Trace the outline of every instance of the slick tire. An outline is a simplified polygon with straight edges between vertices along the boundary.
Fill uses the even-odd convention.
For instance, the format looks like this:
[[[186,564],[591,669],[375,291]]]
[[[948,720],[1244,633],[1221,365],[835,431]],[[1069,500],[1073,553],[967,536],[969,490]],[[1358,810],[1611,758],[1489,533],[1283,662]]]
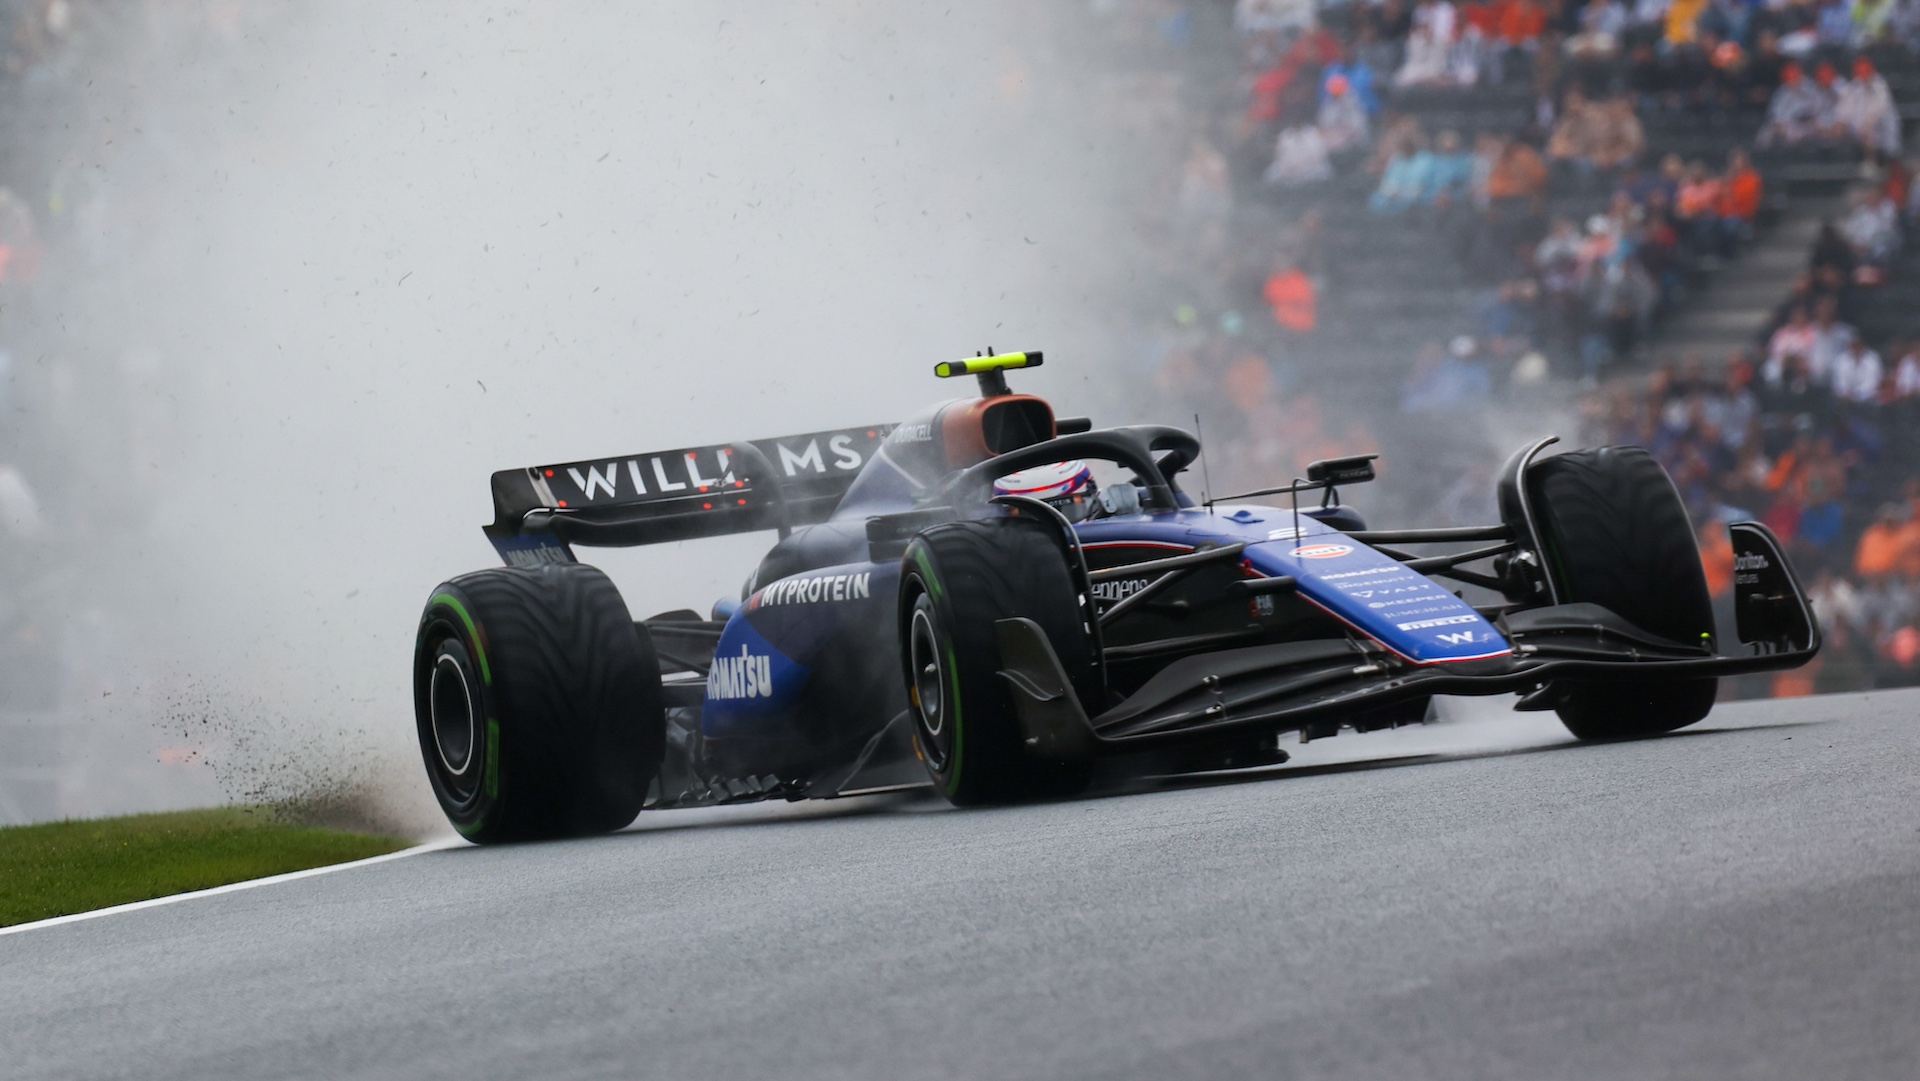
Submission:
[[[663,757],[665,723],[659,669],[650,639],[633,621],[616,588],[597,567],[570,564],[520,568],[493,568],[458,577],[435,588],[420,619],[414,665],[415,712],[421,750],[433,790],[449,820],[463,836],[477,844],[548,839],[615,831],[634,821]]]
[[[1088,785],[1091,763],[1043,759],[1028,751],[1009,686],[997,674],[1001,666],[995,621],[1019,616],[1040,625],[1084,704],[1093,702],[1093,657],[1065,547],[1056,527],[1027,517],[945,524],[923,532],[910,543],[904,557],[899,612],[900,651],[918,748],[936,788],[952,803],[963,806],[1027,801],[1075,795]]]
[[[1599,604],[1644,630],[1679,643],[1698,643],[1714,633],[1714,616],[1693,529],[1681,499],[1665,469],[1647,452],[1639,447],[1608,447],[1568,453],[1542,461],[1529,472],[1528,481],[1542,533],[1543,558],[1565,601]],[[1699,721],[1711,711],[1717,692],[1717,678],[1676,680],[1640,680],[1565,684],[1565,697],[1555,711],[1572,734],[1583,740],[1633,739],[1668,732]]]

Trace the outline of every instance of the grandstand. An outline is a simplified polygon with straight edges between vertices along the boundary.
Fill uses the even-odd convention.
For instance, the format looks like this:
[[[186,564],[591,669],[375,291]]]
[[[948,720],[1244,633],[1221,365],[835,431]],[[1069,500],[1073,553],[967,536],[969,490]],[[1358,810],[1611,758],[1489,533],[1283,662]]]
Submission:
[[[1920,258],[1900,245],[1913,214],[1901,137],[1920,111],[1920,2],[1847,0],[1754,7],[1730,3],[1584,3],[1541,8],[1531,0],[1311,3],[1224,0],[1189,7],[1182,57],[1191,132],[1166,241],[1181,275],[1163,293],[1182,298],[1177,334],[1160,334],[1161,389],[1185,397],[1243,462],[1285,468],[1340,437],[1387,453],[1404,500],[1383,510],[1444,520],[1484,513],[1487,470],[1512,441],[1538,432],[1651,446],[1681,481],[1697,523],[1763,517],[1788,539],[1817,589],[1833,647],[1821,671],[1744,691],[1774,693],[1920,682],[1920,301]],[[1810,350],[1774,333],[1801,303],[1814,323],[1823,302],[1835,311]],[[1905,522],[1890,565],[1867,558],[1871,529],[1893,518]],[[1810,378],[1797,391],[1785,348],[1799,351]],[[1721,551],[1705,549],[1717,586]]]

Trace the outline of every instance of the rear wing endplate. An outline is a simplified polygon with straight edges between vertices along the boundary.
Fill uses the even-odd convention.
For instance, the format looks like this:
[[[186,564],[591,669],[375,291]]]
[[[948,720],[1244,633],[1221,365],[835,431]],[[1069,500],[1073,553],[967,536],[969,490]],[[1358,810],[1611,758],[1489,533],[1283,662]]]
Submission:
[[[570,545],[633,546],[766,530],[780,530],[826,520],[894,426],[887,424],[712,446],[705,446],[499,471],[490,478],[496,520],[483,530],[507,563],[517,565],[574,561]]]

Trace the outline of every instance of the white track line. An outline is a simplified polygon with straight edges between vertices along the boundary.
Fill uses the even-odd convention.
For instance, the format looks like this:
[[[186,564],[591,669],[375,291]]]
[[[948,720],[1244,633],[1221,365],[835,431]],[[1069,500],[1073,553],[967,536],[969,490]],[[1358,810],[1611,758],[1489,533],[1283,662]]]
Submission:
[[[235,892],[377,864],[429,852],[463,846],[467,843],[457,838],[448,838],[373,857],[233,883],[215,887],[175,894],[0,928],[0,937],[195,899]]]

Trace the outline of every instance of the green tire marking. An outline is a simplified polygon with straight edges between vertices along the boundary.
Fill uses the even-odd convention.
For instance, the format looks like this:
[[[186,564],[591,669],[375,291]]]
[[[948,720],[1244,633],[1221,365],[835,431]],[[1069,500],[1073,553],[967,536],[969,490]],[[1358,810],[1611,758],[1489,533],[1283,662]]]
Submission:
[[[431,603],[443,603],[454,610],[462,621],[474,646],[484,683],[491,686],[490,668],[482,641],[475,622],[459,599],[448,593],[437,593],[431,599]]]
[[[915,561],[918,568],[922,573],[922,577],[936,603],[943,599],[944,591],[929,560],[925,546],[914,551]]]

